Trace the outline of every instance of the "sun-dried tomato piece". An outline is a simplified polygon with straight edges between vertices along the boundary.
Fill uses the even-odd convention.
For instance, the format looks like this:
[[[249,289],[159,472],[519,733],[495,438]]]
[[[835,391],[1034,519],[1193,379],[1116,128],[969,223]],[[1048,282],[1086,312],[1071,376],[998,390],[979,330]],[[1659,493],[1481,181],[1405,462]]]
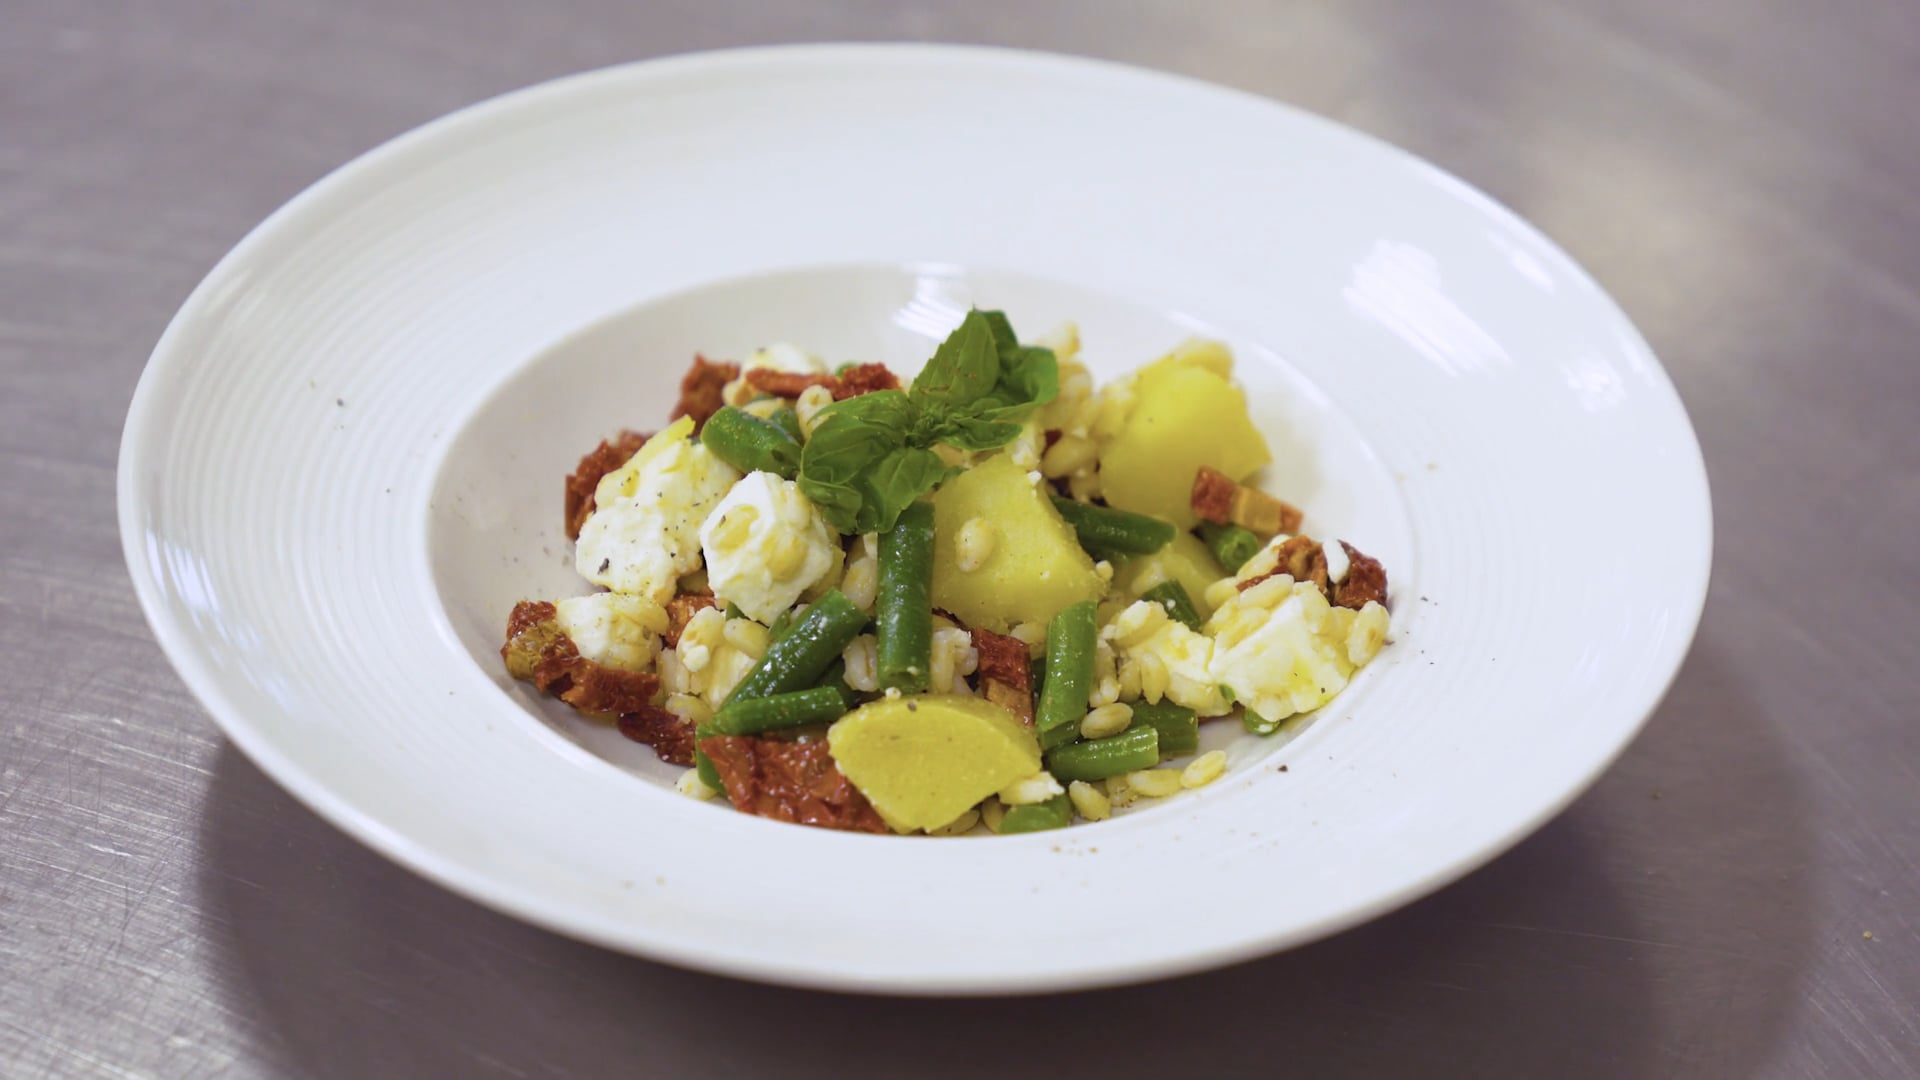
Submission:
[[[649,705],[659,689],[659,676],[649,672],[635,672],[612,668],[581,656],[574,642],[558,626],[554,604],[542,601],[521,601],[509,615],[506,640],[500,652],[511,676],[533,682],[540,691],[551,693],[582,712],[600,714],[636,713]]]
[[[1253,487],[1236,483],[1227,475],[1204,465],[1197,471],[1190,497],[1190,505],[1195,514],[1203,520],[1217,524],[1232,523],[1264,535],[1298,532],[1305,516],[1299,508]]]
[[[546,689],[585,714],[617,714],[634,712],[647,707],[658,693],[660,685],[659,676],[650,672],[633,672],[605,666],[576,654],[571,659],[551,666]],[[536,669],[536,685],[540,685],[541,671]]]
[[[1236,588],[1243,592],[1278,574],[1287,574],[1297,581],[1311,581],[1324,591],[1328,591],[1327,564],[1321,544],[1307,536],[1292,536],[1275,547],[1275,569],[1240,583]]]
[[[1383,566],[1378,560],[1366,555],[1342,540],[1341,545],[1348,557],[1349,569],[1342,581],[1332,587],[1331,601],[1337,605],[1357,610],[1370,601],[1387,604],[1387,576]]]
[[[507,628],[507,643],[502,650],[504,658],[508,650],[514,647],[515,639],[544,624],[553,623],[557,617],[557,606],[551,601],[522,601],[517,603],[510,613]],[[516,676],[524,678],[529,676]]]
[[[1332,604],[1358,610],[1371,600],[1386,605],[1387,577],[1383,564],[1341,540],[1341,544],[1349,559],[1348,573],[1338,584],[1330,584],[1328,567],[1323,545],[1307,537],[1297,536],[1282,542],[1275,550],[1277,561],[1274,570],[1237,584],[1238,591],[1244,592],[1276,575],[1287,574],[1297,581],[1309,581],[1318,586]]]
[[[573,473],[566,478],[564,507],[566,536],[570,539],[577,539],[580,530],[595,508],[595,491],[600,480],[608,473],[625,464],[651,435],[623,429],[613,441],[602,440],[597,447],[582,458]]]
[[[1034,721],[1034,707],[1032,689],[1032,673],[1027,645],[1019,639],[980,629],[973,629],[970,634],[978,656],[978,670],[985,699],[1015,714],[1030,727]]]
[[[1227,524],[1230,520],[1233,498],[1238,486],[1230,477],[1209,467],[1202,467],[1197,471],[1190,498],[1190,505],[1194,513],[1203,520],[1217,524]]]
[[[740,375],[738,364],[709,362],[702,356],[696,355],[692,365],[684,375],[680,385],[680,396],[670,417],[675,419],[685,415],[693,419],[697,430],[716,412],[724,406],[723,392],[726,385]]]
[[[868,801],[837,768],[824,741],[803,742],[741,736],[713,736],[700,740],[698,746],[712,761],[734,806],[742,811],[786,822],[845,830],[881,833],[891,830]]]
[[[674,765],[689,766],[694,763],[695,727],[691,722],[660,707],[649,705],[638,711],[620,714],[615,722],[620,733],[628,738],[652,747],[661,761]]]
[[[674,596],[667,604],[668,628],[663,636],[667,647],[676,647],[683,631],[692,618],[705,608],[717,606],[717,600],[712,592],[682,592]]]
[[[882,363],[865,363],[849,367],[839,374],[834,392],[835,400],[841,400],[881,390],[896,390],[901,388],[901,380]]]
[[[834,375],[785,372],[766,368],[755,368],[747,370],[745,378],[749,386],[761,393],[780,398],[796,398],[805,390],[814,386],[823,386],[831,390],[838,389],[839,381]]]

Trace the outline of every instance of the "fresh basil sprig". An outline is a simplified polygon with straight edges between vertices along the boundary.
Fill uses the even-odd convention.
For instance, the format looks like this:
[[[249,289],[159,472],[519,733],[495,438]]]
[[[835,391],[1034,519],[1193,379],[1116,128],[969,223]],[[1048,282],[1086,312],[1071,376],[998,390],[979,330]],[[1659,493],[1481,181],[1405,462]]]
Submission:
[[[907,391],[878,391],[853,397],[824,408],[804,448],[798,484],[827,520],[842,532],[880,532],[890,529],[905,507],[958,471],[946,465],[930,447],[941,442],[974,452],[1000,448],[1019,434],[1024,416],[1057,396],[1058,364],[1050,349],[1020,345],[1004,313],[975,309],[941,345]]]

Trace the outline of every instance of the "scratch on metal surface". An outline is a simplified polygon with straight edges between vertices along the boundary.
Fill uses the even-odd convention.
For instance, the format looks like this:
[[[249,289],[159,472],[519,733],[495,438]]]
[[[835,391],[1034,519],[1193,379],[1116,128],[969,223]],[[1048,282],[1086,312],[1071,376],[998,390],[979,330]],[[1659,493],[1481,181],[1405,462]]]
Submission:
[[[1711,947],[1697,943],[1679,943],[1622,935],[1616,935],[1566,928],[1495,922],[1482,923],[1489,928],[1521,932],[1570,937],[1625,944],[1640,945],[1658,948],[1705,952],[1731,956],[1743,956],[1738,950]]]

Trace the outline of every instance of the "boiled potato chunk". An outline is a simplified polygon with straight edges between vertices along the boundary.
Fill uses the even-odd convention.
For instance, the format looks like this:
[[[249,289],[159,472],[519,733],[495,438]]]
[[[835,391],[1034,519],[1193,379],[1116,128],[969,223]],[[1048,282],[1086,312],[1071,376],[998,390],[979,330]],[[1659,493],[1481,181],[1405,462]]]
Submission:
[[[1209,617],[1213,611],[1204,599],[1207,588],[1227,575],[1205,543],[1189,532],[1180,532],[1172,542],[1155,553],[1130,559],[1117,570],[1116,583],[1131,596],[1137,596],[1168,580],[1177,581],[1185,590],[1202,619]]]
[[[1265,441],[1250,419],[1244,393],[1225,378],[1201,365],[1160,362],[1141,371],[1134,388],[1135,403],[1123,426],[1102,451],[1100,473],[1102,492],[1114,507],[1169,519],[1185,531],[1198,523],[1189,502],[1197,469],[1208,465],[1240,482],[1272,459]]]
[[[1231,378],[1234,360],[1230,349],[1220,341],[1197,337],[1191,337],[1182,341],[1148,369],[1180,365],[1196,366],[1212,371],[1224,378]]]
[[[951,612],[968,626],[1004,632],[1017,622],[1047,622],[1055,613],[1079,601],[1099,598],[1103,590],[1091,558],[1082,550],[1073,531],[1052,506],[1047,489],[1037,484],[1005,454],[998,454],[946,483],[934,496],[935,538],[932,604]],[[957,536],[968,521],[978,518],[990,524],[991,553],[975,570],[961,570]]]
[[[1039,771],[1041,760],[1037,739],[1011,712],[983,700],[963,695],[942,694],[883,699],[864,706],[837,720],[828,731],[828,747],[840,770],[895,830],[934,829],[948,824],[988,796]]]

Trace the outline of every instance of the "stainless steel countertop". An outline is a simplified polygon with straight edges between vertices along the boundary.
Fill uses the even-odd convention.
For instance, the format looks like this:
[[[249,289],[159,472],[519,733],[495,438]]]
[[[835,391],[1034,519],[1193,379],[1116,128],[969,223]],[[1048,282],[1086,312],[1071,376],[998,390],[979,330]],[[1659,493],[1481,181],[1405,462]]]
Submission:
[[[812,3],[193,0],[0,2],[0,657],[0,1076],[531,1076],[981,1073],[1581,1076],[1916,1075],[1920,1070],[1920,611],[1920,8],[1913,0],[1462,0],[1346,0],[1340,3]],[[1200,76],[1295,102],[1408,147],[1490,191],[1562,242],[1616,295],[1663,356],[1699,428],[1714,488],[1718,545],[1712,595],[1693,655],[1646,733],[1595,790],[1518,849],[1439,895],[1333,940],[1221,972],[1152,986],[1041,1000],[934,1002],[851,998],[746,985],[601,952],[507,920],[413,878],[307,813],[226,744],[157,652],[127,586],[113,513],[116,439],[137,374],[168,317],[210,265],[257,220],[334,165],[449,108],[561,73],[667,52],[788,40],[905,38],[1005,43],[1103,56]],[[1659,529],[1621,506],[1621,529]]]

